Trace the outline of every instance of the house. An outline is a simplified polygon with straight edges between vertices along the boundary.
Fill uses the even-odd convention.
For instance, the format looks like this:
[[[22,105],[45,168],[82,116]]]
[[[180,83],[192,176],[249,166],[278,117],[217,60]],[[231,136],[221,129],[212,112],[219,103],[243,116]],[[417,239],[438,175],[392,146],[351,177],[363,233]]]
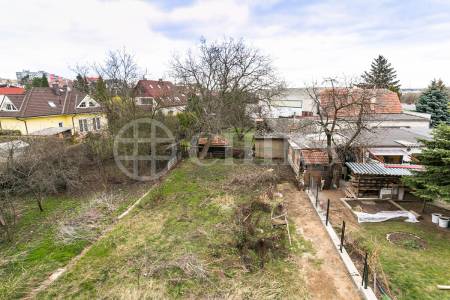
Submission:
[[[427,140],[431,139],[430,129],[412,128],[392,128],[374,128],[369,131],[365,131],[361,133],[356,142],[365,152],[364,159],[371,160],[389,164],[412,164],[417,161],[415,157],[420,153],[423,146],[420,140]]]
[[[315,111],[315,107],[314,102],[308,93],[306,88],[288,88],[280,95],[275,97],[270,101],[269,106],[266,113],[267,117],[274,118],[298,118],[304,116],[312,116]]]
[[[55,132],[48,128],[55,128],[68,129],[73,133],[84,134],[91,131],[98,131],[107,126],[107,121],[100,105],[88,95],[75,89],[68,87],[61,88],[55,85],[54,87],[34,87],[24,94],[0,95],[0,130],[18,130],[24,135],[30,135],[36,132],[42,131]]]
[[[328,107],[330,102],[335,101],[336,97],[340,101],[347,101],[351,103],[352,99],[359,99],[366,98],[367,105],[366,110],[367,114],[365,118],[370,127],[411,127],[430,128],[431,115],[403,110],[400,100],[397,93],[384,89],[362,90],[364,89],[355,88],[350,90],[346,89],[324,89],[320,91],[320,101],[322,107]],[[354,106],[350,106],[340,110],[338,114],[340,118],[345,118],[348,122],[353,119],[357,119],[359,108]]]
[[[9,86],[5,87],[0,87],[0,95],[21,95],[25,93],[25,89],[20,87],[16,87]]]
[[[176,86],[170,81],[156,80],[145,80],[139,80],[135,88],[136,102],[138,106],[144,109],[161,111],[163,113],[167,115],[174,115],[185,110],[187,103],[187,96],[182,92],[180,88]]]

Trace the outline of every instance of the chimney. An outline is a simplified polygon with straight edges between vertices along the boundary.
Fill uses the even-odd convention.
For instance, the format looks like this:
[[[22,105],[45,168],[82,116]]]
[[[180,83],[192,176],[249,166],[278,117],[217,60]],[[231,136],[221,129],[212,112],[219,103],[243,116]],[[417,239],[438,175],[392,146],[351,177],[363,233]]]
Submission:
[[[58,83],[52,83],[52,89],[56,95],[61,95],[60,89]]]

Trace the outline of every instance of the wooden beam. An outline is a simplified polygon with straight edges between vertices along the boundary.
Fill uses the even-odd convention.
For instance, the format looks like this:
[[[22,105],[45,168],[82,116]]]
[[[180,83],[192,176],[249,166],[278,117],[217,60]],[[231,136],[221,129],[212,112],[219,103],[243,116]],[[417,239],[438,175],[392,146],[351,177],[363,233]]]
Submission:
[[[406,211],[410,212],[418,219],[420,219],[422,216],[419,214],[411,210],[407,210],[403,207],[394,201],[392,200],[388,200],[388,202],[400,209],[404,211]]]

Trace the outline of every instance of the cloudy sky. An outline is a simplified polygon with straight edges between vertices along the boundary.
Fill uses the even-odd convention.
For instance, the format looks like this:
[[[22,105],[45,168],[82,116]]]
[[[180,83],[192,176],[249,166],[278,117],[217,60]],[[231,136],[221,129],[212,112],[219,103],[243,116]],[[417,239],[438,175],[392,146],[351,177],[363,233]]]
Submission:
[[[403,87],[425,87],[433,77],[441,78],[450,85],[450,0],[398,0],[394,1],[378,0],[323,0],[319,1],[301,0],[161,0],[150,1],[88,0],[67,1],[47,0],[0,0],[1,13],[0,22],[0,77],[15,78],[15,72],[22,69],[43,70],[68,77],[74,77],[71,67],[77,64],[89,63],[101,60],[109,49],[125,48],[134,54],[141,67],[152,78],[168,78],[168,63],[173,54],[182,53],[198,44],[201,37],[212,40],[228,37],[243,38],[250,44],[271,56],[280,74],[290,86],[302,86],[309,82],[329,76],[357,76],[370,67],[371,60],[379,54],[385,55],[396,69]]]

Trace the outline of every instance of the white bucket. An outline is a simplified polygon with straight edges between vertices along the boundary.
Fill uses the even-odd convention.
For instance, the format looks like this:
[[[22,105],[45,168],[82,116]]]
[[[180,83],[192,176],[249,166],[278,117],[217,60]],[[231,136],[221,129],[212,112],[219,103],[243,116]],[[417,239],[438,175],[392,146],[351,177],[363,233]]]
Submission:
[[[438,224],[439,223],[439,219],[442,215],[443,214],[437,213],[432,213],[432,223]]]
[[[445,217],[441,216],[439,219],[439,227],[446,228],[448,227],[450,219],[450,217]]]

